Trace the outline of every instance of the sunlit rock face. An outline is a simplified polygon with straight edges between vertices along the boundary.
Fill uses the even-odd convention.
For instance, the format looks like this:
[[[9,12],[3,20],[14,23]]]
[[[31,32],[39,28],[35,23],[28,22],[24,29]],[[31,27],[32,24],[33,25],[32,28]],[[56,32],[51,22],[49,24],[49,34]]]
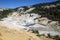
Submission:
[[[51,36],[59,35],[60,37],[60,32],[58,28],[60,28],[58,26],[58,22],[57,21],[53,21],[46,18],[47,17],[43,17],[41,18],[35,19],[35,24],[31,26],[29,26],[31,31],[32,30],[35,29],[33,30],[38,30],[39,34],[42,34],[40,35],[45,34],[43,35],[48,36],[49,33]]]
[[[43,25],[48,25],[48,23],[52,20],[47,19],[49,18],[44,17],[39,19],[41,21],[39,23]]]
[[[30,13],[25,13],[28,11],[30,11],[34,8],[28,10],[24,13],[23,14],[23,11],[21,15],[20,12],[14,12],[10,14],[12,15],[8,15],[7,18],[3,18],[1,22],[0,20],[0,24],[9,28],[19,28],[17,29],[22,28],[27,28],[29,24],[30,25],[34,24],[34,19],[42,16],[39,15],[34,13],[28,14]],[[22,9],[22,8],[21,7],[21,9]]]
[[[0,11],[7,10],[9,9],[6,8],[0,8]]]

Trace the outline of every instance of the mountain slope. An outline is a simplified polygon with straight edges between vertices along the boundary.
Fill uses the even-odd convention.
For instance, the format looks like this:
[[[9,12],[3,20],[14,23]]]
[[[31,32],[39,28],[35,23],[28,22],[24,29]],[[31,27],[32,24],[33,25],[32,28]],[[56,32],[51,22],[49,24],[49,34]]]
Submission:
[[[41,3],[29,6],[23,6],[12,9],[5,10],[3,11],[4,12],[0,11],[0,19],[7,16],[10,12],[18,11],[19,8],[24,8],[23,12],[24,11],[25,11],[29,9],[30,8],[35,7],[35,9],[28,13],[36,13],[42,15],[42,17],[46,17],[52,20],[56,21],[60,21],[60,1],[54,1],[56,2],[45,3]],[[9,12],[6,12],[7,11]]]
[[[52,36],[56,36],[56,35],[60,36],[60,23],[59,25],[60,17],[59,11],[60,13],[59,9],[60,10],[59,6],[60,8],[60,1],[57,1],[55,2],[48,3],[38,4],[30,6],[16,7],[18,8],[11,9],[0,11],[1,12],[1,16],[0,19],[1,17],[0,24],[0,25],[5,26],[8,28],[12,28],[18,30],[22,29],[20,28],[27,30],[28,31],[37,30],[41,36],[43,34],[47,36],[49,34]]]
[[[59,21],[60,21],[60,1],[56,1],[54,2],[47,3],[37,4],[36,4],[31,7],[36,7],[36,9],[31,12],[33,12],[37,13],[43,16],[44,17],[46,17],[52,20]]]

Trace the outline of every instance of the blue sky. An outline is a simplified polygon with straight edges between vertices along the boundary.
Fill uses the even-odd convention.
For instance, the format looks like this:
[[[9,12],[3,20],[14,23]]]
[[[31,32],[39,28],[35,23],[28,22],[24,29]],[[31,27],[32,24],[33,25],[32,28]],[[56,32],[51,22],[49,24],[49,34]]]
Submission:
[[[0,8],[13,8],[21,6],[27,6],[39,3],[47,2],[51,2],[55,0],[0,0]]]

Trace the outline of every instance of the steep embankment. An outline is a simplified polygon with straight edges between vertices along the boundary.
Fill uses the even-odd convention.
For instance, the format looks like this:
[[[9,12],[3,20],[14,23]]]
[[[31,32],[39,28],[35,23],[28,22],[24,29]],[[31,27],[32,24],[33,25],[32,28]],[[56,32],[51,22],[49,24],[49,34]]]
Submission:
[[[0,40],[41,40],[36,36],[35,35],[35,34],[28,32],[27,32],[23,30],[17,31],[13,29],[9,29],[5,27],[1,27],[0,25]]]

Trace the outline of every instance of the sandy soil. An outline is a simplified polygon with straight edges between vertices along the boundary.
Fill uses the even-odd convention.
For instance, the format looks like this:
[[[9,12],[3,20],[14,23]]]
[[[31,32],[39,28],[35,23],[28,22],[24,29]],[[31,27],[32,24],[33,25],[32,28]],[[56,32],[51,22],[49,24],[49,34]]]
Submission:
[[[28,32],[27,32],[23,30],[17,31],[18,30],[9,29],[5,27],[0,27],[0,40],[40,40],[35,34]]]

